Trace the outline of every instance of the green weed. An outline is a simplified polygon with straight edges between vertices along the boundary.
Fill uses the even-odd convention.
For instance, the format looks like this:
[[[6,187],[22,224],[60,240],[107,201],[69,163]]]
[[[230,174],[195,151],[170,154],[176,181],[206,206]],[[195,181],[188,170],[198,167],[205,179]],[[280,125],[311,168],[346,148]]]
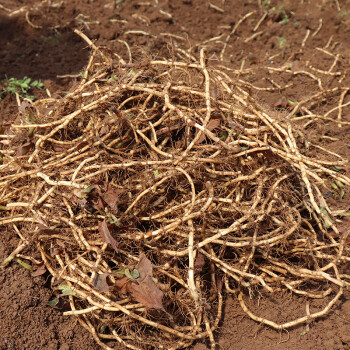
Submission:
[[[21,98],[27,98],[33,101],[34,97],[35,96],[29,95],[29,91],[36,88],[37,89],[41,89],[45,86],[44,85],[40,80],[36,80],[32,81],[32,79],[25,76],[23,79],[10,78],[4,81],[4,85],[2,93],[0,95],[0,99],[1,101],[3,95],[10,94],[14,95],[18,94]]]
[[[281,37],[277,37],[278,45],[279,48],[284,48],[286,46],[287,42],[287,40],[285,38]]]
[[[41,38],[45,41],[49,41],[53,42],[57,44],[60,42],[61,33],[58,32],[56,33],[52,36],[41,36]]]

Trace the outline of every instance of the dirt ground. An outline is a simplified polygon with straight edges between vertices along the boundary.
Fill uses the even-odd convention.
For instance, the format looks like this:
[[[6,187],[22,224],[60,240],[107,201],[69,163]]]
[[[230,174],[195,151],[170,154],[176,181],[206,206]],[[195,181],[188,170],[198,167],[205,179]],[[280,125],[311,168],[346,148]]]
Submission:
[[[349,87],[350,53],[350,0],[314,0],[244,0],[152,0],[148,1],[132,0],[74,0],[70,1],[0,0],[0,89],[3,79],[13,77],[21,79],[25,76],[41,80],[46,88],[34,92],[37,99],[49,93],[54,96],[64,96],[89,60],[89,48],[73,31],[77,27],[98,45],[106,46],[126,60],[141,62],[151,58],[171,57],[172,47],[184,49],[184,56],[198,53],[200,45],[207,47],[208,59],[212,65],[224,63],[233,69],[251,69],[242,78],[253,95],[270,113],[286,115],[292,110],[293,101],[299,101],[320,91],[338,86]],[[77,322],[75,318],[63,317],[60,312],[46,305],[53,296],[46,276],[32,277],[30,272],[14,262],[0,272],[0,349],[43,349],[56,350],[100,349],[92,338]],[[246,316],[235,298],[228,297],[220,330],[217,336],[219,349],[324,349],[331,350],[350,349],[350,295],[346,294],[326,317],[310,323],[309,330],[303,326],[279,333],[256,323]],[[259,315],[281,323],[305,315],[305,299],[288,294],[264,295],[255,294],[246,303]],[[350,127],[320,120],[304,127],[308,140],[339,154],[345,159],[350,159]],[[18,110],[15,97],[7,94],[0,103],[0,122],[4,131],[15,118]],[[14,234],[1,234],[0,262],[17,247],[18,239]],[[346,193],[342,200],[329,199],[333,209],[350,209],[350,196]],[[320,111],[337,104],[336,96],[329,94],[315,107]],[[327,305],[327,300],[311,301],[311,313]],[[342,121],[350,122],[350,107],[343,107]],[[307,71],[316,78],[306,74],[288,74],[283,71],[289,68],[294,72]],[[349,229],[349,221],[344,219],[340,229],[344,232]],[[199,343],[194,346],[195,350],[205,349],[207,345]],[[350,100],[350,96],[344,96],[344,105]],[[129,46],[134,55],[130,59],[128,50]]]

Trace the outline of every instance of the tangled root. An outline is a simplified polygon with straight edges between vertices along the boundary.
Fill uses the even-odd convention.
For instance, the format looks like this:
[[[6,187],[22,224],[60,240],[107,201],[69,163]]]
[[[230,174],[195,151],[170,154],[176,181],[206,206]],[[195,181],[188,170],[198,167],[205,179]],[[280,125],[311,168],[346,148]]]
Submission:
[[[242,309],[253,319],[278,329],[285,329],[325,315],[339,298],[350,277],[338,271],[339,266],[350,259],[345,235],[339,233],[323,195],[331,180],[342,186],[349,185],[350,179],[331,167],[342,163],[313,158],[309,155],[302,134],[288,122],[266,112],[254,100],[237,78],[238,72],[208,66],[202,49],[199,61],[149,61],[134,65],[119,61],[107,52],[94,47],[93,54],[80,82],[68,95],[57,100],[48,99],[21,106],[22,122],[13,126],[16,133],[4,155],[0,181],[2,210],[0,225],[21,235],[21,243],[5,264],[28,245],[37,246],[46,268],[52,276],[52,286],[69,305],[66,315],[76,315],[103,348],[110,349],[114,340],[131,349],[158,347],[172,349],[190,346],[196,340],[207,338],[215,348],[214,335],[221,318],[224,292],[237,294]],[[244,294],[262,288],[269,292],[285,290],[311,298],[332,297],[324,310],[281,325],[255,316],[244,303]],[[153,268],[144,274],[149,281],[147,290],[141,279],[141,259]]]

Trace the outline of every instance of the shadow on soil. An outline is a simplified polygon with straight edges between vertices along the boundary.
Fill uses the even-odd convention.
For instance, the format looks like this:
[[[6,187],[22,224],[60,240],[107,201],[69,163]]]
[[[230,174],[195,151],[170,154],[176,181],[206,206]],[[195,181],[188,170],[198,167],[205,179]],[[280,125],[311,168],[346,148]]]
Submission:
[[[6,16],[0,15],[0,81],[6,78],[14,77],[20,80],[25,76],[35,79],[50,79],[58,82],[57,75],[78,74],[87,63],[89,52],[84,42],[68,27],[57,30],[49,27],[35,28],[31,27],[27,22],[24,13],[20,16],[12,18]]]

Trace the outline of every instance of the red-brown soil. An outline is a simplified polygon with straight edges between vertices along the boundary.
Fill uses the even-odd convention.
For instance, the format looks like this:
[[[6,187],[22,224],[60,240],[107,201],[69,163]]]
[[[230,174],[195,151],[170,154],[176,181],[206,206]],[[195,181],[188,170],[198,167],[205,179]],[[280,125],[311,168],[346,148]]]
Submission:
[[[308,77],[269,71],[265,67],[282,68],[286,63],[295,69],[318,73],[307,68],[313,66],[327,73],[337,54],[339,58],[332,71],[340,71],[344,77],[340,84],[337,76],[318,72],[324,88],[331,88],[337,85],[349,86],[350,54],[349,32],[350,28],[350,0],[339,1],[340,12],[337,1],[325,0],[264,1],[248,0],[180,0],[176,1],[164,0],[138,1],[76,0],[68,1],[0,0],[0,82],[7,77],[42,79],[45,90],[35,92],[36,97],[45,96],[47,88],[53,96],[64,95],[87,63],[89,55],[88,46],[72,31],[78,27],[99,45],[107,46],[125,59],[129,59],[126,41],[133,53],[133,60],[141,62],[153,57],[169,57],[174,46],[196,55],[199,45],[212,38],[218,38],[206,43],[209,61],[213,64],[219,64],[225,40],[233,28],[244,15],[254,11],[228,40],[223,59],[232,69],[250,68],[254,71],[241,77],[256,87],[283,87],[293,81],[293,87],[271,91],[251,89],[252,93],[259,102],[272,113],[285,115],[291,110],[283,104],[284,100],[299,101],[318,92],[318,83]],[[32,277],[29,271],[14,262],[0,272],[0,349],[45,349],[56,350],[100,349],[90,335],[77,323],[75,318],[63,317],[60,312],[46,305],[53,296],[46,276]],[[280,333],[254,322],[244,314],[235,298],[228,297],[222,324],[218,336],[219,349],[324,349],[331,350],[350,349],[350,299],[347,293],[325,318],[312,322],[307,333],[304,326]],[[266,295],[254,294],[246,302],[257,314],[281,323],[305,315],[305,299],[287,294]],[[308,140],[339,154],[346,159],[350,158],[350,139],[349,126],[338,127],[335,123],[316,121],[306,128]],[[16,117],[17,107],[15,98],[7,94],[0,103],[0,122],[6,127]],[[1,232],[0,262],[17,247],[18,239],[15,233]],[[350,197],[347,193],[342,200],[330,199],[332,208],[349,210]],[[319,111],[339,104],[335,97],[330,95],[318,105]],[[324,307],[328,300],[310,302],[311,313]],[[350,121],[350,108],[344,107],[342,121]],[[343,232],[349,229],[349,222],[345,220],[340,226]],[[266,10],[268,14],[258,28],[254,30]],[[205,349],[207,344],[195,344],[194,349]],[[326,48],[333,57],[315,48]],[[250,37],[261,31],[254,39]],[[344,103],[350,100],[346,96]]]

